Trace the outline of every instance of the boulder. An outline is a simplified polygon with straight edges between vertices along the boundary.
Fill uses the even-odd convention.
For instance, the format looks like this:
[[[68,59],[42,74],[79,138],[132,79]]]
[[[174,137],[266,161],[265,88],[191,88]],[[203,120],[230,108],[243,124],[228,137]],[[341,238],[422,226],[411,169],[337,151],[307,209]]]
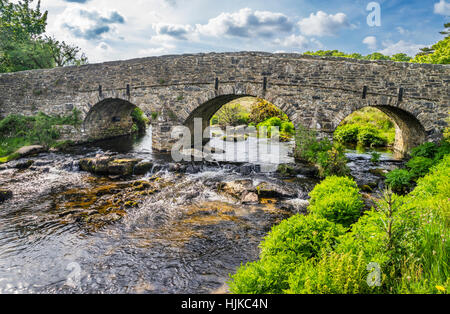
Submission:
[[[142,160],[138,159],[117,159],[109,162],[108,167],[108,173],[109,175],[113,175],[128,176],[133,175],[134,169],[134,167]]]
[[[143,160],[139,159],[115,159],[112,157],[103,157],[89,158],[80,159],[79,166],[81,170],[90,172],[94,174],[102,175],[119,176],[128,176],[133,175],[136,164],[137,165]],[[141,171],[143,171],[145,165],[141,165]],[[146,165],[147,167],[150,165]]]
[[[17,154],[21,158],[33,155],[36,155],[46,151],[46,149],[42,146],[36,145],[32,145],[34,146],[25,146],[16,151],[15,154]]]
[[[13,196],[13,192],[9,190],[4,189],[0,189],[0,203],[2,203],[12,198]]]
[[[273,197],[276,198],[280,197],[284,198],[288,198],[297,197],[297,193],[291,188],[285,185],[269,182],[261,182],[256,188],[260,197],[271,198]]]
[[[134,174],[137,175],[144,175],[152,170],[153,166],[153,162],[147,161],[142,161],[135,165],[134,170]]]
[[[224,182],[220,183],[218,187],[219,191],[220,191],[240,200],[242,200],[246,198],[246,197],[250,198],[253,196],[248,196],[249,193],[255,193],[256,189],[254,188],[252,180],[235,180],[237,181]]]
[[[249,204],[255,204],[259,202],[259,198],[257,194],[253,192],[248,192],[244,193],[241,199],[242,203]]]

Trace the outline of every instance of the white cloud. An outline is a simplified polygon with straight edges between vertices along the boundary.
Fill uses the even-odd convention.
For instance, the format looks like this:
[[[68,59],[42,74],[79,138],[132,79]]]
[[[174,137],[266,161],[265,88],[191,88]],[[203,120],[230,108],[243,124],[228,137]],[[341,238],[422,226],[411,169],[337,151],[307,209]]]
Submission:
[[[338,13],[334,15],[326,13],[322,11],[318,11],[316,14],[312,13],[308,18],[305,18],[298,22],[301,31],[304,35],[311,36],[332,36],[336,35],[341,29],[348,28],[352,27],[347,18],[346,14],[342,13]]]
[[[277,45],[281,45],[280,46],[293,48],[302,50],[307,48],[310,44],[310,40],[303,36],[301,35],[297,35],[293,34],[283,39],[277,39],[273,42]]]
[[[157,23],[152,26],[155,31],[156,31],[157,35],[162,36],[166,35],[179,40],[187,40],[189,35],[194,31],[193,27],[189,25],[173,24],[161,23]]]
[[[267,11],[254,11],[248,8],[245,8],[233,13],[222,13],[218,16],[209,20],[207,24],[197,24],[196,28],[199,33],[203,35],[217,37],[223,36],[251,38],[260,37],[272,37],[280,33],[287,33],[293,30],[294,24],[286,15]]]
[[[440,2],[435,4],[434,7],[434,13],[446,16],[450,16],[450,3],[447,3],[446,0],[440,0]]]
[[[369,49],[374,50],[378,49],[377,48],[377,38],[374,36],[366,36],[368,37],[364,38],[363,43],[367,45]]]
[[[425,45],[420,44],[416,44],[402,40],[401,40],[396,43],[388,42],[384,42],[382,43],[385,48],[379,52],[385,55],[392,55],[400,53],[404,53],[410,56],[415,56]]]

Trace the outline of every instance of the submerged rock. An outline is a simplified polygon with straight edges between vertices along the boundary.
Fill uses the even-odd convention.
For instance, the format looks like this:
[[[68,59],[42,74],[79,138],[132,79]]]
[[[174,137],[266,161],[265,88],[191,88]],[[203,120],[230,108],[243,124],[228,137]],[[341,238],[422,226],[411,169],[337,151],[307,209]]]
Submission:
[[[88,158],[80,159],[79,166],[81,170],[90,172],[94,174],[102,175],[121,176],[128,176],[133,175],[135,166],[139,164],[143,159],[115,159],[112,157],[106,157],[102,156],[104,157]],[[145,169],[143,165],[141,165],[141,170]]]
[[[0,189],[0,203],[2,203],[12,198],[13,196],[13,192],[9,190],[4,189]]]

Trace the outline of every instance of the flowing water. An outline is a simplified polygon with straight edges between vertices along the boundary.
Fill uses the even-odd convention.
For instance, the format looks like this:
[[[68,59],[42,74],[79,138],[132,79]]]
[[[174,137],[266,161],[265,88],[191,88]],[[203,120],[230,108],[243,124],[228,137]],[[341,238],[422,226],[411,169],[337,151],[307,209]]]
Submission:
[[[170,162],[170,156],[151,153],[151,135],[138,139],[122,138],[77,148],[65,153],[47,153],[31,158],[34,162],[30,168],[22,170],[9,166],[0,169],[0,187],[13,191],[13,198],[0,205],[0,293],[222,293],[227,291],[226,282],[240,264],[256,260],[259,254],[258,245],[272,226],[302,210],[308,194],[317,183],[317,179],[300,176],[296,178],[284,179],[274,173],[253,172],[244,176],[239,165],[227,163],[205,165],[189,173],[176,173],[163,166]],[[94,176],[78,170],[78,160],[85,157],[94,157],[99,154],[110,154],[151,160],[160,165],[143,177],[136,177],[125,180]],[[244,204],[218,188],[222,182],[232,182],[238,180],[248,180],[255,186],[262,182],[267,182],[289,192],[287,196],[263,199],[258,204]],[[399,163],[386,154],[380,166],[369,166],[368,155],[350,155],[352,174],[358,179],[382,183],[378,177],[368,171],[377,168],[390,169]],[[236,142],[234,150],[227,149],[222,158],[228,160],[236,155],[241,162],[252,152],[243,152]],[[282,144],[280,150],[284,161],[291,161],[289,144]],[[268,154],[258,161],[269,165],[272,157]]]

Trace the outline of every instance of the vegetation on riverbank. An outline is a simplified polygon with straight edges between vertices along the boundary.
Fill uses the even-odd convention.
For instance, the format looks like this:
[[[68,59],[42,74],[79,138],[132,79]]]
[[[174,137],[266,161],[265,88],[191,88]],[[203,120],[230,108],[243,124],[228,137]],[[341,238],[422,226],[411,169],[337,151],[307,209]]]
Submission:
[[[241,294],[287,293],[304,294],[356,294],[379,293],[393,294],[402,293],[448,293],[450,288],[449,272],[450,234],[449,224],[450,210],[448,199],[450,192],[448,177],[450,173],[450,156],[448,153],[438,164],[433,167],[427,176],[418,180],[418,184],[414,191],[405,196],[399,196],[387,191],[378,201],[376,207],[362,214],[362,206],[356,184],[352,179],[341,177],[329,177],[311,192],[310,215],[296,215],[274,227],[261,244],[260,260],[241,266],[231,278],[229,285],[232,293]]]
[[[309,163],[317,166],[319,170],[319,175],[323,178],[334,175],[344,176],[349,174],[349,168],[346,166],[348,161],[345,155],[345,147],[338,143],[333,143],[327,138],[319,139],[316,131],[307,129],[299,124],[296,131],[295,140],[296,145],[294,153],[296,160]]]
[[[63,117],[59,116],[50,116],[43,113],[39,113],[34,116],[10,115],[0,121],[0,157],[4,157],[1,161],[6,162],[14,158],[13,153],[23,146],[36,145],[41,145],[45,147],[58,147],[66,142],[59,140],[61,136],[57,126],[68,125],[79,126],[81,123],[79,110],[74,109],[71,114]]]
[[[132,132],[133,133],[145,133],[147,126],[150,122],[150,121],[146,116],[143,111],[139,108],[135,108],[132,113],[131,116],[133,121]]]
[[[334,139],[343,144],[352,144],[364,147],[377,147],[392,146],[395,142],[396,131],[394,122],[384,113],[377,109],[368,107],[355,112],[346,118],[336,130],[334,134]]]

